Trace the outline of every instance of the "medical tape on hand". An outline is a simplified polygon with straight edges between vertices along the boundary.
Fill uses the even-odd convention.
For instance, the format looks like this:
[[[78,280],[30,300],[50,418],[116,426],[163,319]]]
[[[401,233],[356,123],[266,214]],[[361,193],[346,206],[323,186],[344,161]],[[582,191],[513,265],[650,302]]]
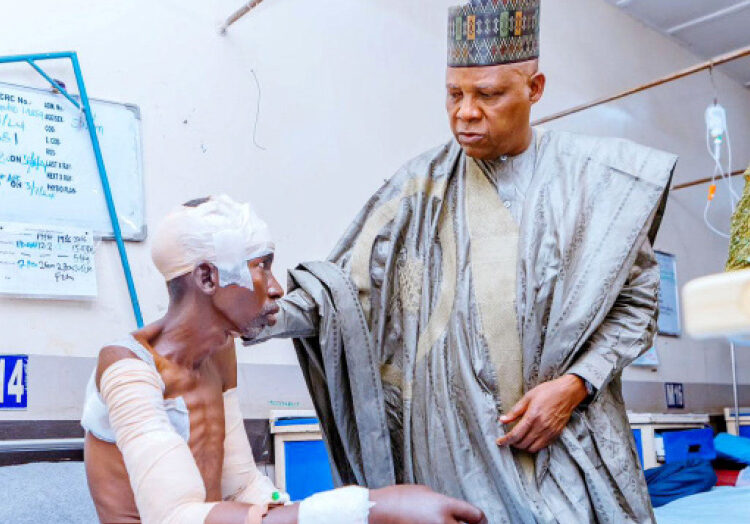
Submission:
[[[349,486],[312,495],[299,504],[298,524],[368,524],[370,508],[375,505],[369,499],[369,490],[358,486]]]

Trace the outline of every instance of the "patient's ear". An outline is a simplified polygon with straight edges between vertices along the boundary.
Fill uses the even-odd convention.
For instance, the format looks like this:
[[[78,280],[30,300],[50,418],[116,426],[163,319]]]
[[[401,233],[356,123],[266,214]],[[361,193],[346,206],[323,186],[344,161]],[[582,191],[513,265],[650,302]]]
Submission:
[[[215,294],[219,286],[219,279],[218,270],[214,265],[207,262],[203,262],[197,266],[192,273],[194,285],[204,294],[211,295]]]

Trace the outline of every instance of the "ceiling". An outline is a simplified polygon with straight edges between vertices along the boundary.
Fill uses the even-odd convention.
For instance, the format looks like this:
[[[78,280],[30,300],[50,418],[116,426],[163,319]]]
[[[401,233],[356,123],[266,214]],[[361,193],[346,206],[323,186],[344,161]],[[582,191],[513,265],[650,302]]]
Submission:
[[[609,3],[619,8],[665,35],[676,40],[697,55],[707,59],[750,45],[750,0],[605,0]],[[720,66],[722,70],[746,86],[750,88],[750,56]]]

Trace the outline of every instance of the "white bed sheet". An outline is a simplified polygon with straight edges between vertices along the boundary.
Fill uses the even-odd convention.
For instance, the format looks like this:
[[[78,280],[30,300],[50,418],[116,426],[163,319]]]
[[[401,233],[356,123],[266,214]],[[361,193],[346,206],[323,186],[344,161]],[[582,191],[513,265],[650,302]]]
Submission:
[[[698,494],[682,498],[655,509],[657,524],[680,524],[689,523],[712,524],[750,524],[750,487],[717,487],[708,492]]]

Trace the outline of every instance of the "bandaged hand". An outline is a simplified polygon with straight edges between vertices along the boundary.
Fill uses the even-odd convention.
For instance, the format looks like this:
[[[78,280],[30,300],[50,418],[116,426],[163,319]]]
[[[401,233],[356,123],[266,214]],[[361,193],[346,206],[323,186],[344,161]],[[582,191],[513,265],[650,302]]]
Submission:
[[[356,486],[350,486],[316,494],[306,499],[300,504],[296,522],[302,524],[488,524],[483,512],[467,502],[436,493],[425,486],[411,485],[397,485],[371,490]],[[288,506],[279,510],[273,511],[263,520],[263,524],[287,524],[287,514],[282,512],[293,510],[294,506]]]
[[[539,385],[526,393],[513,407],[510,411],[500,418],[500,423],[507,424],[521,419],[512,430],[496,441],[498,445],[510,445],[514,447],[531,453],[535,453],[545,448],[558,438],[567,424],[573,412],[579,404],[585,400],[588,394],[583,380],[577,376],[568,374],[559,378]]]

